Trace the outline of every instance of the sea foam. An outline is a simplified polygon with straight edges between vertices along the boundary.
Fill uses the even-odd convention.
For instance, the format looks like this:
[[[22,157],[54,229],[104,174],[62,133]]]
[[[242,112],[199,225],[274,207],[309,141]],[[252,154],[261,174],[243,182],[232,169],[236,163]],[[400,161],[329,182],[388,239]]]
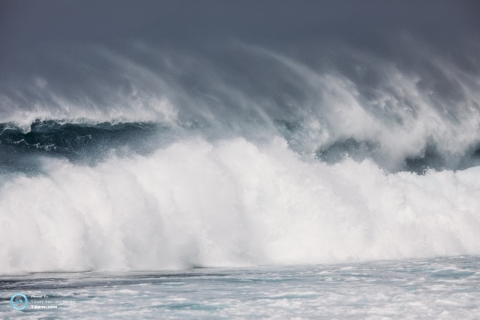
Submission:
[[[266,143],[256,143],[240,138],[211,142],[198,137],[181,140],[146,156],[112,157],[96,166],[74,165],[65,160],[47,158],[43,160],[44,174],[28,176],[20,173],[4,179],[0,192],[0,243],[0,274],[51,271],[178,269],[198,266],[209,267],[272,264],[302,264],[480,253],[480,199],[480,166],[460,171],[429,171],[422,175],[408,172],[388,173],[370,160],[356,162],[348,157],[334,165],[303,159],[289,148],[283,138],[277,137]]]

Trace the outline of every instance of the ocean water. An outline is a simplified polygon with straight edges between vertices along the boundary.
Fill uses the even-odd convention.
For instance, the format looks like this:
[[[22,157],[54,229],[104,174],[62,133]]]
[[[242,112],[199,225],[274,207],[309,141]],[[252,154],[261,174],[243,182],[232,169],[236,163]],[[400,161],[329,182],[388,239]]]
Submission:
[[[479,318],[480,196],[480,76],[477,5],[472,1],[426,1],[420,9],[414,2],[302,1],[269,1],[230,4],[215,0],[199,3],[104,1],[6,1],[2,9],[0,68],[0,318],[335,318],[458,319]],[[9,301],[18,308],[29,298],[29,305],[22,311],[14,310]]]
[[[109,124],[106,129],[81,125],[65,124],[51,132],[48,124],[44,132],[37,128],[25,133],[5,128],[2,144],[13,149],[2,156],[16,165],[2,175],[0,194],[0,221],[3,229],[0,235],[0,269],[3,274],[18,274],[31,272],[155,270],[201,267],[227,267],[324,263],[471,254],[480,252],[480,167],[475,166],[462,170],[430,170],[422,174],[410,171],[388,172],[370,159],[356,161],[348,156],[333,165],[314,158],[303,158],[289,146],[285,138],[277,136],[265,141],[256,142],[243,137],[214,140],[191,133],[171,133],[173,142],[158,143],[146,151],[124,151],[124,145],[143,146],[132,141],[147,138],[130,134],[125,142],[123,131]],[[135,126],[157,139],[167,129]],[[79,136],[88,138],[89,144],[82,142],[80,152],[74,144]],[[106,145],[111,151],[104,153],[94,151]],[[54,144],[53,151],[42,148],[45,143]]]
[[[380,103],[364,98],[349,79],[317,74],[283,58],[273,57],[278,64],[304,78],[305,95],[319,107],[271,108],[246,97],[250,110],[227,109],[213,116],[206,101],[198,100],[196,109],[189,104],[177,104],[165,99],[143,104],[133,114],[128,107],[87,111],[74,106],[63,111],[47,106],[19,115],[17,108],[9,111],[11,119],[0,124],[0,268],[1,316],[7,318],[315,318],[478,319],[480,232],[480,110],[476,106],[480,99],[474,91],[465,94],[466,107],[452,108],[439,104],[405,78],[393,78],[403,91],[401,99],[380,88],[389,102]],[[13,310],[9,299],[18,292],[29,298],[29,305],[22,311]],[[324,91],[321,98],[311,93],[313,83]]]
[[[73,319],[78,318],[101,319],[141,318],[150,319],[255,319],[260,318],[297,319],[477,319],[480,315],[480,258],[476,256],[456,256],[425,259],[411,259],[334,264],[286,266],[264,266],[241,268],[209,268],[178,271],[96,272],[64,273],[37,273],[20,276],[5,276],[0,278],[0,314],[2,318],[37,319]],[[29,298],[28,306],[23,311],[15,311],[10,306],[10,294],[19,290]],[[57,308],[46,310],[45,306]]]
[[[2,317],[47,318],[319,318],[478,319],[480,231],[480,109],[460,107],[441,114],[436,103],[424,100],[418,105],[422,92],[412,93],[413,111],[403,106],[380,112],[375,104],[366,103],[348,80],[320,77],[314,80],[328,88],[320,108],[293,119],[278,110],[264,110],[268,115],[239,116],[235,109],[212,119],[200,115],[196,121],[187,120],[194,111],[160,100],[160,112],[168,111],[171,117],[158,117],[148,121],[124,114],[117,119],[107,110],[81,118],[74,107],[70,117],[56,118],[57,112],[46,107],[44,117],[26,121],[12,112],[12,120],[0,124],[0,282]],[[13,310],[9,299],[18,292],[29,298],[29,305],[22,311]],[[468,98],[472,105],[478,100],[474,93]]]

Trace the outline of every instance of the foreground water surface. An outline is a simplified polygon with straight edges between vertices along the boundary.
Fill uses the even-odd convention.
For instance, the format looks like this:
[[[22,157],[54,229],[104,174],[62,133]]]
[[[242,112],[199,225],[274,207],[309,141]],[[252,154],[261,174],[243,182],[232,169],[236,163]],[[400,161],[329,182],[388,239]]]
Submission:
[[[41,273],[18,276],[4,276],[0,278],[0,317],[38,319],[65,318],[115,319],[126,318],[300,318],[357,319],[361,318],[424,319],[428,318],[447,319],[472,319],[480,317],[480,256],[458,256],[426,259],[365,262],[325,265],[293,266],[273,267],[269,266],[228,269],[210,268],[181,271],[112,273],[108,272],[62,273]],[[25,294],[30,301],[23,311],[15,311],[10,304],[10,297],[17,292]]]

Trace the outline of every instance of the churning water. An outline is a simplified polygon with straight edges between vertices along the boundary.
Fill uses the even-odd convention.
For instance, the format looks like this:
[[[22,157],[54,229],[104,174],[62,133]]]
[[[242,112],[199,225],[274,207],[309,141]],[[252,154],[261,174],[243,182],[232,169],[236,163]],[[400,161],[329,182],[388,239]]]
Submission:
[[[134,318],[157,319],[177,319],[184,318],[217,319],[238,318],[247,319],[270,318],[361,319],[476,319],[479,312],[480,284],[480,259],[474,256],[458,256],[449,258],[416,259],[308,266],[293,266],[234,268],[196,269],[178,272],[126,272],[44,273],[0,278],[2,302],[0,315],[22,319],[71,318],[106,319]],[[29,305],[21,312],[13,310],[9,305],[10,291],[28,292]]]
[[[45,70],[36,64],[29,75],[1,75],[0,88],[0,273],[1,315],[30,318],[55,317],[111,318],[136,317],[209,318],[305,317],[344,318],[473,318],[478,315],[480,235],[480,80],[474,58],[462,63],[413,37],[398,37],[396,55],[389,56],[336,43],[289,50],[274,46],[252,46],[239,41],[204,51],[158,48],[139,41],[115,46],[88,45],[59,47],[57,53],[44,53]],[[10,307],[10,297],[20,291],[29,299],[29,306],[21,312]],[[20,294],[12,300],[14,307],[24,302]],[[43,305],[58,306],[54,309],[31,307]],[[468,57],[478,56],[473,46]]]

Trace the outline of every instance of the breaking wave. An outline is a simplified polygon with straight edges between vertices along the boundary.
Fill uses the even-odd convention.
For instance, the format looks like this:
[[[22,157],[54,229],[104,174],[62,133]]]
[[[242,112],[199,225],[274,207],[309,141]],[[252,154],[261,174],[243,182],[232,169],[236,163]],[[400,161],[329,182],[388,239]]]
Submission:
[[[378,64],[372,57],[349,57],[346,68],[307,67],[298,61],[250,46],[238,52],[250,66],[215,66],[201,59],[192,61],[180,55],[157,61],[157,68],[149,69],[138,62],[103,50],[97,57],[115,73],[80,92],[66,92],[65,87],[39,77],[23,85],[23,91],[1,90],[0,161],[0,273],[62,271],[154,269],[271,264],[299,264],[466,254],[480,254],[480,109],[479,82],[474,75],[445,61],[431,63],[437,77],[433,80],[424,73],[402,70],[393,63]],[[444,97],[438,87],[447,83],[454,93]]]
[[[0,270],[4,273],[43,271],[115,270],[187,268],[197,266],[239,266],[265,264],[299,264],[480,253],[480,200],[480,167],[458,171],[429,171],[422,175],[409,172],[387,173],[369,160],[358,162],[348,158],[332,166],[320,161],[304,161],[290,149],[284,139],[279,138],[260,146],[241,138],[210,143],[199,137],[174,143],[147,156],[136,155],[127,159],[115,156],[95,166],[75,165],[66,160],[48,159],[43,163],[43,174],[29,177],[21,174],[4,183],[0,191],[0,242]]]

